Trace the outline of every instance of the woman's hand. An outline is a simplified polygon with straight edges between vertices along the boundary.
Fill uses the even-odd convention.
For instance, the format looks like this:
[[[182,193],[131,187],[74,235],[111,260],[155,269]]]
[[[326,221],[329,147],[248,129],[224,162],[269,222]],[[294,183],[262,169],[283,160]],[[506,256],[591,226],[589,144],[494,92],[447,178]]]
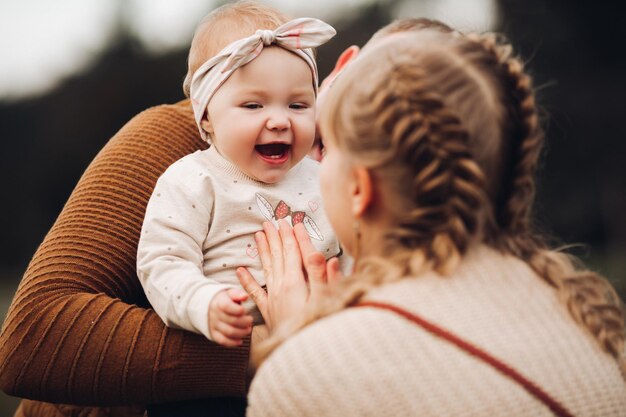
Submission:
[[[242,285],[256,303],[270,332],[281,323],[298,316],[304,310],[306,305],[324,295],[329,288],[341,279],[338,261],[335,257],[327,262],[322,254],[316,251],[303,225],[299,224],[292,229],[286,221],[280,219],[278,230],[270,223],[264,222],[263,231],[254,234],[263,268],[267,286],[267,294],[258,284],[246,268],[237,268],[237,275]]]

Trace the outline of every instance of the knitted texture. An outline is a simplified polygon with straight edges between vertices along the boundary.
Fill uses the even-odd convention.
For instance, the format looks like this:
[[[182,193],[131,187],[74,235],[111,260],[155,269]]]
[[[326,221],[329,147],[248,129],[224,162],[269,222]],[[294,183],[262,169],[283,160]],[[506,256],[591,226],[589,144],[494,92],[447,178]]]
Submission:
[[[374,308],[350,308],[316,322],[299,332],[274,351],[259,369],[250,388],[248,416],[459,416],[552,416],[550,410],[518,384],[482,361],[395,313]],[[626,386],[614,358],[602,351],[591,335],[577,325],[549,287],[524,262],[483,247],[470,252],[454,275],[445,278],[430,274],[389,284],[371,291],[366,298],[400,306],[453,333],[509,365],[540,387],[576,416],[626,416]]]
[[[58,218],[34,256],[19,286],[0,334],[0,388],[10,395],[58,403],[104,406],[136,405],[214,396],[245,396],[249,343],[238,349],[219,347],[196,334],[166,328],[157,315],[151,310],[136,275],[135,267],[137,244],[146,205],[157,179],[170,164],[185,155],[207,146],[199,137],[188,100],[176,104],[159,106],[149,109],[135,117],[117,133],[95,158],[80,180]],[[41,405],[28,401],[20,410],[29,409],[29,416],[70,414],[70,406],[65,410],[50,404]],[[127,409],[129,415],[142,414],[141,406]],[[88,415],[97,415],[97,409],[91,409]],[[116,415],[124,412],[117,408]]]

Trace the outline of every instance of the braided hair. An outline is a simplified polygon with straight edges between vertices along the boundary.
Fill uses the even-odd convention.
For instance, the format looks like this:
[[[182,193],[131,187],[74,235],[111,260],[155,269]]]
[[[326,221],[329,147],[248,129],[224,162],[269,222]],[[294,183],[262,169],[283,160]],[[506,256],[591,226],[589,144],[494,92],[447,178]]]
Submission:
[[[589,271],[577,269],[568,257],[547,247],[531,225],[531,211],[534,199],[534,175],[544,142],[530,77],[524,72],[522,62],[511,55],[512,47],[494,35],[448,33],[426,29],[419,32],[394,36],[375,44],[338,78],[322,110],[321,125],[323,136],[372,172],[380,186],[376,191],[394,223],[385,234],[381,252],[357,260],[355,272],[341,283],[340,291],[312,305],[300,321],[282,329],[259,353],[262,357],[289,334],[316,319],[356,303],[372,288],[431,270],[443,275],[452,273],[472,244],[483,243],[524,260],[549,284],[554,287],[575,320],[593,334],[600,346],[619,360],[624,344],[624,309],[612,287],[601,277]]]
[[[574,319],[591,333],[603,349],[618,359],[622,372],[626,372],[626,364],[623,356],[624,348],[624,308],[613,287],[601,276],[584,268],[574,259],[565,254],[549,249],[546,243],[534,230],[531,213],[535,193],[534,176],[543,143],[543,137],[530,76],[524,72],[523,62],[511,55],[511,47],[501,41],[494,34],[480,35],[472,34],[467,37],[482,47],[493,59],[494,67],[508,92],[508,123],[504,130],[511,142],[508,155],[504,155],[507,165],[503,174],[504,182],[501,187],[495,206],[496,224],[490,236],[493,245],[523,259],[550,285],[555,288],[561,300],[568,308]]]

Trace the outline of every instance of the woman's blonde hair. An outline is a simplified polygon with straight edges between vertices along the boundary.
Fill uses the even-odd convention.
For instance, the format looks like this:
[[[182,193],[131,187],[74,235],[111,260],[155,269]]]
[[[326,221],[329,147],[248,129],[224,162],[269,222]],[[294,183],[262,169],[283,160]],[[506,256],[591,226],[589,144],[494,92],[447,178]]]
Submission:
[[[227,45],[236,40],[254,34],[257,29],[274,29],[290,20],[289,16],[270,6],[251,0],[242,0],[233,3],[229,3],[217,8],[204,17],[196,29],[191,45],[188,58],[188,70],[183,83],[183,91],[186,97],[190,96],[191,81],[194,73],[203,63],[214,56]]]
[[[618,296],[605,279],[593,272],[579,268],[567,255],[550,249],[534,230],[531,219],[535,188],[534,176],[543,143],[543,136],[530,77],[525,73],[522,61],[512,56],[511,46],[491,34],[460,34],[426,29],[419,32],[397,34],[376,43],[340,75],[329,94],[321,115],[322,134],[358,164],[369,168],[379,185],[375,192],[384,194],[385,208],[395,222],[385,236],[383,253],[358,260],[354,274],[343,281],[337,296],[327,298],[312,306],[302,321],[276,335],[260,353],[261,358],[290,333],[316,319],[356,303],[373,287],[432,270],[444,275],[453,272],[470,246],[475,243],[483,243],[524,260],[555,290],[575,320],[592,334],[603,349],[618,359],[622,370],[626,370],[622,354],[624,347],[624,309]]]

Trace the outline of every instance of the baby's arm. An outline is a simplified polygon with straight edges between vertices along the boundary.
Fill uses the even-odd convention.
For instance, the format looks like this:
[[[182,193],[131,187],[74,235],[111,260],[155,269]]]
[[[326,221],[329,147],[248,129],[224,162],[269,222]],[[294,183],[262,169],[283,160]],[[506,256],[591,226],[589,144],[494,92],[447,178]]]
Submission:
[[[230,346],[239,345],[242,338],[249,334],[249,326],[243,323],[252,318],[230,305],[226,290],[233,289],[232,285],[222,284],[204,276],[203,271],[203,245],[207,235],[212,212],[212,194],[209,181],[198,180],[196,164],[184,158],[170,167],[160,178],[148,204],[138,247],[137,265],[138,275],[151,305],[168,327],[179,328],[201,334],[214,341]],[[225,314],[211,314],[216,317],[228,316],[228,322],[209,327],[209,308],[217,294],[222,294],[213,309]],[[232,331],[232,325],[239,326],[238,331]],[[218,330],[217,338],[211,331]],[[226,311],[234,313],[227,316]]]

